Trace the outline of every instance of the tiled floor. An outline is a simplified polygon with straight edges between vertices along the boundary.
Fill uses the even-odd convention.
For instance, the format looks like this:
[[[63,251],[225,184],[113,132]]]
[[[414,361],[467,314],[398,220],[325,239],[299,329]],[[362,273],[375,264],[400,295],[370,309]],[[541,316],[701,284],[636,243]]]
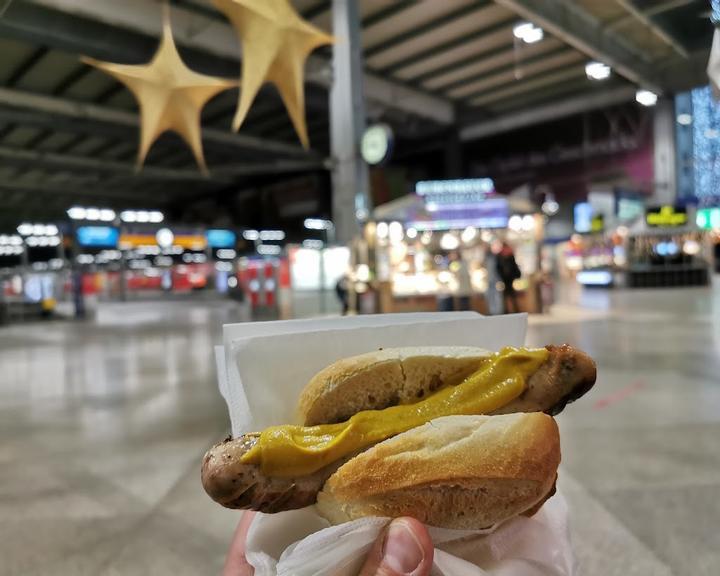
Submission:
[[[199,484],[199,461],[205,449],[227,432],[227,416],[215,385],[211,346],[219,339],[221,323],[234,319],[233,311],[225,304],[175,302],[103,307],[96,324],[59,322],[0,327],[0,575],[193,575],[218,573],[237,515],[210,502]],[[567,341],[587,349],[598,361],[601,376],[595,390],[560,416],[563,444],[561,486],[571,504],[574,542],[583,575],[715,575],[720,567],[720,312],[720,290],[683,290],[577,294],[551,316],[531,320],[530,344]]]

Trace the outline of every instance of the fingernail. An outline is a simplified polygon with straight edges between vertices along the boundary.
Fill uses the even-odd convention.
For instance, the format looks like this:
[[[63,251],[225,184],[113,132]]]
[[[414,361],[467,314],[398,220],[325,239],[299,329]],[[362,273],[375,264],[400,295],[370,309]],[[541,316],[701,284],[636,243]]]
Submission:
[[[420,565],[424,558],[424,551],[418,539],[408,524],[401,520],[396,520],[391,523],[386,535],[383,550],[383,563],[389,568],[400,574],[412,574]]]

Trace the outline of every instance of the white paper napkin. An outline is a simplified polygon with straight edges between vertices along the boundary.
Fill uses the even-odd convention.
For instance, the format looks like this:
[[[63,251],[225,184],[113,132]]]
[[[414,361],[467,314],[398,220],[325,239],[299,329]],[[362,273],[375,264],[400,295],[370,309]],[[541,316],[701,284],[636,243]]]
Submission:
[[[386,347],[434,345],[474,346],[494,350],[507,346],[523,346],[528,318],[523,314],[487,318],[473,313],[423,313],[363,316],[346,318],[235,324],[224,327],[224,346],[216,351],[220,390],[228,405],[234,436],[276,424],[296,422],[295,404],[302,387],[315,373],[338,359]],[[495,576],[526,575],[567,576],[572,574],[572,557],[567,528],[567,512],[564,500],[556,494],[531,518],[515,518],[492,531],[459,531],[430,528],[436,548],[433,576],[491,575]],[[332,527],[311,507],[272,515],[257,514],[249,530],[246,551],[247,560],[255,567],[256,576],[342,576],[356,574],[373,542],[388,522],[387,518],[366,518]]]

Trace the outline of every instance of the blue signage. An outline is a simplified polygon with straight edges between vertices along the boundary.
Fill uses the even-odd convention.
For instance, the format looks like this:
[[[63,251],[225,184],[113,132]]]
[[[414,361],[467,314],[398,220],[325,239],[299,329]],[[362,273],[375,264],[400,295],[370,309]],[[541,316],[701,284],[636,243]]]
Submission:
[[[223,229],[211,229],[206,232],[207,243],[210,248],[235,248],[237,238],[235,233],[229,230]]]
[[[76,238],[79,245],[85,247],[112,248],[117,247],[119,239],[119,229],[108,226],[83,226],[76,229]]]
[[[587,233],[591,231],[592,227],[593,210],[591,205],[587,202],[576,203],[574,207],[574,228],[577,233]]]

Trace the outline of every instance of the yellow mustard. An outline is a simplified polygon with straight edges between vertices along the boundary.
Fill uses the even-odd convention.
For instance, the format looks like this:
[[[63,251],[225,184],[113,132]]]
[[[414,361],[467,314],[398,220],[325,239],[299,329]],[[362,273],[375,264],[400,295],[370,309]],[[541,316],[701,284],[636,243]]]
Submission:
[[[242,462],[259,464],[264,474],[275,476],[296,476],[310,474],[343,457],[439,417],[453,415],[484,414],[501,408],[519,396],[525,389],[527,378],[547,360],[548,352],[544,349],[517,349],[508,347],[482,360],[479,369],[457,385],[443,388],[425,399],[416,403],[359,412],[345,422],[307,427],[296,425],[273,426],[261,432],[257,444],[242,457]]]

